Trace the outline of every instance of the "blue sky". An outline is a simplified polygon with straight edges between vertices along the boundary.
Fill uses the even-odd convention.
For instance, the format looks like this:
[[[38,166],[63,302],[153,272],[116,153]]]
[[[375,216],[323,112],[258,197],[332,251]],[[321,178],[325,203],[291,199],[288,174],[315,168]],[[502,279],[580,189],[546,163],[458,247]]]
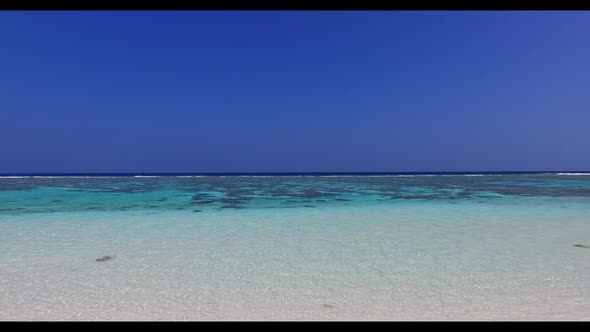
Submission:
[[[590,170],[590,12],[584,12],[358,11],[311,12],[236,11],[136,12],[5,12],[0,13],[0,172],[295,172],[318,171],[429,171]]]

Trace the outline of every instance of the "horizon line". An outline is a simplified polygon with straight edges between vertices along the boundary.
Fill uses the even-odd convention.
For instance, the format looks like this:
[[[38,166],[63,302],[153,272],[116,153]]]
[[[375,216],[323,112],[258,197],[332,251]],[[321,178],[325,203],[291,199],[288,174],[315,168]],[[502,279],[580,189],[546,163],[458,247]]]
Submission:
[[[18,172],[0,172],[0,176],[25,176],[48,175],[60,175],[64,176],[71,175],[159,175],[164,176],[168,175],[172,176],[177,175],[289,175],[296,174],[307,175],[340,174],[344,175],[355,174],[353,175],[372,174],[462,174],[521,174],[526,173],[530,174],[535,173],[590,173],[590,170],[534,170],[518,171],[514,170],[508,171],[490,171],[485,171],[318,171],[296,172],[28,172],[24,173]]]

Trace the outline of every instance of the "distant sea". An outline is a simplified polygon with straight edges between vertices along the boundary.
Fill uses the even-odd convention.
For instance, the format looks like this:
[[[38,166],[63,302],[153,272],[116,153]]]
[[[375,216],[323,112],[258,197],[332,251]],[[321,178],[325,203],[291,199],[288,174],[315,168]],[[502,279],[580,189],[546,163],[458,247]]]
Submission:
[[[468,173],[339,173],[91,174],[0,174],[0,320],[590,320],[590,172],[476,172]]]

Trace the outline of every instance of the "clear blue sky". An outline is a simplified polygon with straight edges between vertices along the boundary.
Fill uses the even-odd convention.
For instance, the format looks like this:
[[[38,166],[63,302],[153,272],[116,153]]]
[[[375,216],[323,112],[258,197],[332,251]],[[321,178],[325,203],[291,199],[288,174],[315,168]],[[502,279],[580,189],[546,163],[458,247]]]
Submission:
[[[590,12],[270,12],[6,12],[0,12],[0,172],[247,172],[368,171],[590,170]]]

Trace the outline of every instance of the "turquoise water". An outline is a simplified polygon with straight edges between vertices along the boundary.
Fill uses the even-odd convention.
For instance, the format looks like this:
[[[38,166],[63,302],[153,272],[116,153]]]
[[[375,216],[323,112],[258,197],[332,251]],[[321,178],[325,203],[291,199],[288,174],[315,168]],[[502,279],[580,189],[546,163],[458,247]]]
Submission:
[[[0,320],[334,320],[437,320],[590,319],[590,248],[574,247],[578,244],[590,246],[590,175],[542,174],[495,175],[288,176],[120,177],[0,177]],[[102,262],[95,260],[106,255],[113,258]]]

